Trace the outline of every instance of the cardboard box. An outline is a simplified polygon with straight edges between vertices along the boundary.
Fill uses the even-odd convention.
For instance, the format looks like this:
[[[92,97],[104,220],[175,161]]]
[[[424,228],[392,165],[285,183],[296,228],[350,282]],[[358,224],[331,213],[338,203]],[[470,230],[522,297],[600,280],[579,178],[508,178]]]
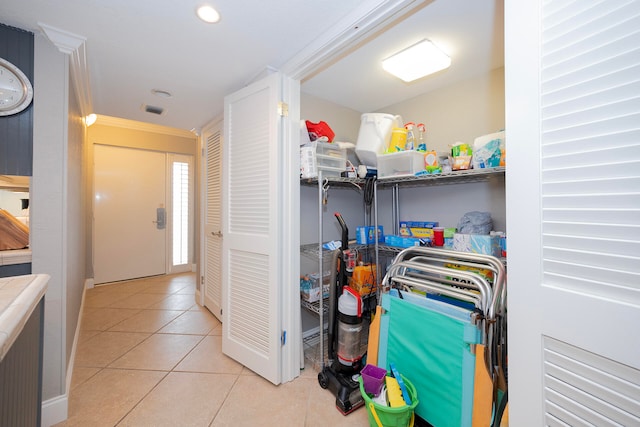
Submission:
[[[481,254],[492,255],[499,258],[501,255],[500,241],[499,236],[467,234],[455,233],[453,239],[453,250],[465,252],[477,253]]]
[[[406,237],[426,238],[433,239],[434,232],[433,234],[433,228],[407,227],[400,227],[399,232],[401,236]]]
[[[367,265],[357,266],[354,268],[352,276],[349,281],[349,286],[361,295],[367,295],[374,291],[376,287],[376,264],[369,264]]]
[[[435,221],[400,221],[399,225],[401,226],[399,227],[406,227],[427,228],[439,227],[439,222]]]
[[[425,238],[407,237],[391,235],[385,235],[385,244],[391,246],[400,247],[407,248],[405,247],[422,246],[429,246],[430,239]]]
[[[300,277],[300,293],[302,299],[308,302],[314,302],[319,301],[320,297],[319,277],[319,273],[311,273]],[[329,294],[330,276],[330,271],[325,271],[323,275],[323,298],[328,298]]]
[[[371,226],[358,226],[356,229],[356,244],[374,244],[375,240],[374,233],[375,227]],[[380,243],[384,242],[383,226],[378,226],[378,231],[377,236],[379,244]]]
[[[399,233],[401,236],[408,237],[426,238],[433,239],[433,232],[432,228],[438,226],[439,222],[427,221],[400,221],[399,225],[400,225]]]

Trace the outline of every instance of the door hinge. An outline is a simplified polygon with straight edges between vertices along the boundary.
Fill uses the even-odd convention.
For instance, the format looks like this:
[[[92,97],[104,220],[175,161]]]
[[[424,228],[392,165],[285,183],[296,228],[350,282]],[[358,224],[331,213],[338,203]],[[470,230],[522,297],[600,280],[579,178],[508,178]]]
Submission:
[[[286,343],[286,330],[283,330],[281,336],[281,344],[283,347]]]
[[[204,285],[204,280],[205,280],[203,275],[202,277],[201,275],[201,284]]]
[[[281,100],[278,104],[278,112],[279,116],[284,117],[288,117],[288,104],[282,101]]]

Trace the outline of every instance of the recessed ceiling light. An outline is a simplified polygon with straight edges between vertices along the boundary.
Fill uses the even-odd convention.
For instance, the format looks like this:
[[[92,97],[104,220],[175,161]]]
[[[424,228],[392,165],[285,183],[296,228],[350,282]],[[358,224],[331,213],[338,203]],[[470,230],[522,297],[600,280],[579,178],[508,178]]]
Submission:
[[[215,23],[219,21],[220,17],[219,13],[210,5],[202,5],[197,10],[197,14],[200,19],[208,23]]]
[[[169,92],[164,90],[156,89],[152,89],[151,91],[154,95],[165,98],[171,98],[172,96],[173,95]]]
[[[444,69],[450,66],[452,59],[429,40],[425,39],[401,51],[386,59],[382,63],[383,69],[406,82],[410,82],[417,79]]]

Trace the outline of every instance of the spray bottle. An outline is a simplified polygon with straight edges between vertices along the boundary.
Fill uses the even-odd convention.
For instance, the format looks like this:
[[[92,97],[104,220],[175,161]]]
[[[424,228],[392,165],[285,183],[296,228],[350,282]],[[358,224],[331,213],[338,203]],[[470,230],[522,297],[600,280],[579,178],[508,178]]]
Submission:
[[[414,129],[415,123],[411,122],[409,122],[405,124],[405,128],[407,129],[407,138],[405,146],[405,150],[414,150],[416,145],[415,142]]]
[[[418,151],[426,152],[427,150],[425,138],[426,126],[422,123],[421,123],[417,125],[417,128],[419,132],[419,136],[417,150]]]

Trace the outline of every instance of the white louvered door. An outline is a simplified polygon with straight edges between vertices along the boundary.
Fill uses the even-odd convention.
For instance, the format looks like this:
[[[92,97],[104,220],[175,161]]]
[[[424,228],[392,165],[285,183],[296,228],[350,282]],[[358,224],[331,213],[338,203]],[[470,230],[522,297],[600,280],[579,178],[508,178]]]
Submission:
[[[510,426],[640,426],[640,334],[636,331],[640,321],[640,2],[631,0],[587,1],[538,1],[505,3],[505,36],[506,130],[510,144],[507,156],[507,210],[509,290],[509,376]]]
[[[205,142],[206,175],[205,206],[205,251],[204,258],[205,264],[204,287],[204,304],[218,319],[222,320],[222,192],[222,133],[221,122],[209,128],[203,131],[203,135]]]
[[[288,185],[296,173],[290,160],[297,151],[291,146],[290,119],[280,115],[279,103],[283,98],[283,78],[279,73],[275,73],[225,98],[223,192],[223,352],[275,384],[290,380],[285,367],[283,376],[283,347],[286,343],[285,361],[293,353],[299,352],[299,348],[289,344],[296,341],[290,318],[300,321],[291,314],[295,308],[288,304],[287,295],[298,295],[294,284],[298,279],[291,254],[293,242],[292,233],[299,229],[299,205],[294,203],[298,196]],[[290,361],[291,365],[299,367],[299,359]],[[294,250],[299,251],[299,239]],[[289,339],[286,334],[288,328],[290,333]]]

